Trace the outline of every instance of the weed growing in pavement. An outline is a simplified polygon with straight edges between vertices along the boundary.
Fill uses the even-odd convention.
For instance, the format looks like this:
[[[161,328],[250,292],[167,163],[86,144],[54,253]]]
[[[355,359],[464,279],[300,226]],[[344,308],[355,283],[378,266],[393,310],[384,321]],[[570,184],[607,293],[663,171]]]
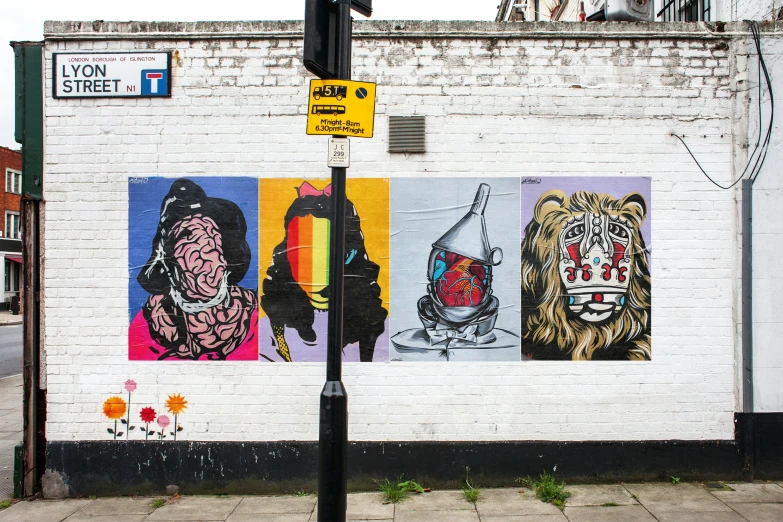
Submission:
[[[465,500],[470,503],[475,503],[479,496],[480,491],[471,481],[469,475],[470,468],[466,466],[466,472],[465,485],[462,489]]]
[[[0,503],[0,510],[6,509],[6,508],[10,507],[12,503],[11,502],[10,500],[1,500]]]
[[[681,480],[679,477],[677,477],[671,476],[671,483],[677,485],[675,484],[680,484]]]
[[[397,503],[406,499],[409,493],[414,492],[419,493],[423,493],[430,490],[424,488],[413,480],[402,481],[402,475],[394,482],[390,481],[388,478],[379,483],[379,488],[381,492],[384,503]]]
[[[305,491],[297,491],[296,494],[297,497],[304,497],[309,495],[309,493]]]
[[[620,505],[614,502],[609,502],[607,503],[602,504],[603,507],[617,507]]]
[[[161,507],[166,504],[166,500],[162,498],[156,498],[158,499],[153,499],[150,504],[152,508],[157,509]]]
[[[551,503],[563,511],[567,498],[572,495],[566,488],[564,482],[557,482],[554,476],[550,475],[546,472],[542,472],[538,480],[527,477],[521,479],[517,479],[517,482],[522,484],[527,487],[534,490],[536,495],[542,502]]]

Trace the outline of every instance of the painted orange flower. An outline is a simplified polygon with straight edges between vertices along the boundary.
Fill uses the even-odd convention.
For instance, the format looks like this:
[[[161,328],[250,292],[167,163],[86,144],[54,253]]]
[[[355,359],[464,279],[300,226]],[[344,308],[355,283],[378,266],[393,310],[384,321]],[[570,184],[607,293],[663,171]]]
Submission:
[[[165,404],[168,411],[173,414],[177,415],[187,408],[187,402],[184,397],[179,394],[174,394],[169,396]]]
[[[110,419],[121,419],[124,415],[126,411],[126,403],[120,396],[113,396],[106,400],[103,405],[103,413]]]

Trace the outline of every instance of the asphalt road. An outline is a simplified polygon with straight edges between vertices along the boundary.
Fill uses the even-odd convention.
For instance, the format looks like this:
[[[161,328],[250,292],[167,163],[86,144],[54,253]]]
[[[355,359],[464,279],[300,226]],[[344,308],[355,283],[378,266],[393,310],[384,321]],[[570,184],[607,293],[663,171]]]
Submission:
[[[22,373],[22,345],[23,325],[0,326],[0,378]]]

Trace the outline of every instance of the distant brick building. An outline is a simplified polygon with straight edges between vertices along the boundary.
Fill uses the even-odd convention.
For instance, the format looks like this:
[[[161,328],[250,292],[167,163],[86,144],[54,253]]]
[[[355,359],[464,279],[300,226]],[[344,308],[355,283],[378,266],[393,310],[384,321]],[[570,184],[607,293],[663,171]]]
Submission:
[[[3,301],[10,301],[11,297],[20,295],[22,267],[21,232],[21,218],[20,213],[22,156],[20,151],[16,151],[0,146],[0,172],[4,177],[4,184],[0,184],[0,217],[2,217],[0,245],[0,265],[2,278],[4,285]],[[0,309],[4,308],[0,302]]]

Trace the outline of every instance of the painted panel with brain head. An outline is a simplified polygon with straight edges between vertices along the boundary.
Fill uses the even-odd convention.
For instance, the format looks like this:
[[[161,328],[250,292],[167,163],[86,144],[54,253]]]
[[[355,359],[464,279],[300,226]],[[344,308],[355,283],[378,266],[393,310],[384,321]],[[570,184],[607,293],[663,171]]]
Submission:
[[[651,346],[650,207],[650,179],[639,177],[610,177],[594,178],[556,177],[522,180],[522,223],[521,264],[523,357],[546,360],[650,360]]]
[[[257,242],[258,242],[256,180],[249,178],[227,178],[197,177],[179,179],[153,177],[129,179],[129,360],[256,360],[258,352]]]

